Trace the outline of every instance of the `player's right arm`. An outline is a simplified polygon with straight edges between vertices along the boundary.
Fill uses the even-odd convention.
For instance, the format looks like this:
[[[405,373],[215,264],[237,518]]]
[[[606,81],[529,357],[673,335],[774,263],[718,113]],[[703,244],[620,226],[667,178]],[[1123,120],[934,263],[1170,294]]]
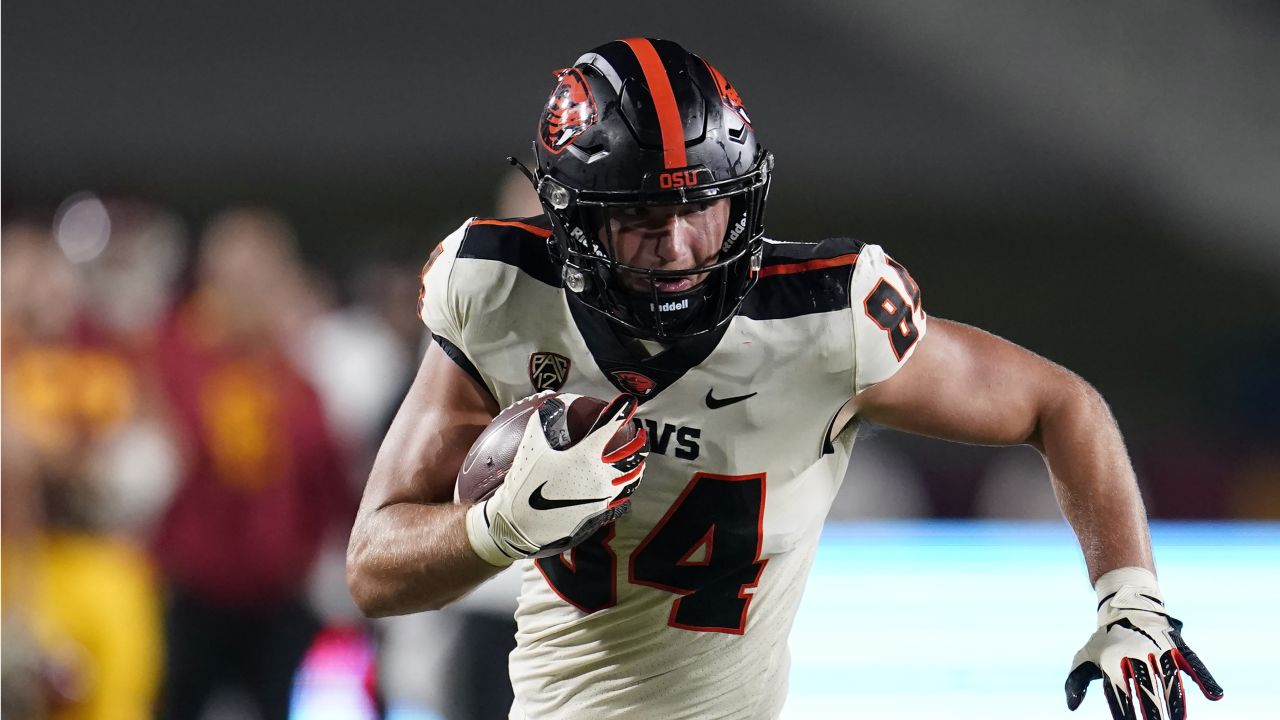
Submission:
[[[415,379],[378,452],[355,521],[347,553],[347,581],[354,600],[365,615],[374,617],[437,609],[458,598],[501,569],[479,558],[468,540],[465,523],[467,506],[452,503],[456,474],[470,446],[500,409],[487,391],[432,342]]]
[[[590,432],[568,448],[552,449],[539,412],[531,414],[520,438],[519,448],[499,487],[486,499],[474,505],[453,504],[456,477],[473,443],[499,412],[498,402],[465,350],[470,318],[494,313],[505,298],[490,294],[504,285],[492,282],[492,268],[454,278],[455,263],[469,227],[469,222],[442,242],[424,269],[419,311],[434,337],[416,378],[377,454],[349,542],[347,561],[348,586],[358,606],[368,616],[400,614],[443,607],[517,559],[556,554],[582,541],[602,523],[611,522],[628,509],[630,496],[641,478],[647,446],[644,430],[622,448],[606,452],[609,440],[631,420],[637,401],[633,396],[619,396],[601,414]],[[544,487],[551,497],[589,500],[547,505],[534,499]]]

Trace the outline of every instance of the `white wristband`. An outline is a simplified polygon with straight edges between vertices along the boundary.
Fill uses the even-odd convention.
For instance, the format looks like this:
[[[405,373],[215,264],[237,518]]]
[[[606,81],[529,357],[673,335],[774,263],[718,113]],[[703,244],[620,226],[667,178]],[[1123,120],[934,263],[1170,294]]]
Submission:
[[[473,550],[481,559],[493,566],[504,568],[510,566],[515,560],[502,551],[490,533],[488,521],[485,514],[485,501],[472,505],[467,511],[465,524],[468,539]]]
[[[1099,601],[1117,592],[1124,587],[1132,587],[1158,599],[1162,599],[1157,579],[1154,574],[1144,568],[1138,567],[1122,567],[1110,571],[1098,578],[1095,587]]]

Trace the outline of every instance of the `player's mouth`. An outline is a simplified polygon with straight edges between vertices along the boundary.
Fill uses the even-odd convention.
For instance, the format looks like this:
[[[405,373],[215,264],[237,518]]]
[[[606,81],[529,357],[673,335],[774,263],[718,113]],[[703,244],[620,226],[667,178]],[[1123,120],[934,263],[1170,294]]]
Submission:
[[[706,279],[708,273],[702,273],[697,275],[680,277],[656,277],[652,278],[643,274],[631,272],[624,272],[621,277],[623,284],[633,291],[647,293],[654,289],[661,293],[677,293],[686,291],[694,287]]]
[[[674,279],[655,279],[653,282],[654,287],[661,293],[673,293],[685,291],[693,287],[696,284],[692,278],[678,278]]]

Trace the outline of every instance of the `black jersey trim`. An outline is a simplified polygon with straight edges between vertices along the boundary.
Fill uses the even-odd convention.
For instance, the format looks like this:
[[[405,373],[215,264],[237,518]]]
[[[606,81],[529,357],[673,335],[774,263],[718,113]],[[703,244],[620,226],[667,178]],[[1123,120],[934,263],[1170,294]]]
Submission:
[[[553,287],[562,287],[560,272],[552,260],[548,246],[550,231],[549,223],[544,216],[498,220],[481,219],[473,220],[468,226],[456,257],[497,261],[517,268],[536,280]]]
[[[459,347],[447,339],[432,332],[431,337],[456,364],[469,375],[496,401],[496,397],[485,381],[476,367]]]
[[[619,390],[636,395],[642,403],[655,397],[705,360],[714,350],[726,332],[729,323],[724,323],[712,331],[678,341],[656,355],[646,357],[629,350],[617,333],[622,332],[601,313],[585,305],[572,294],[565,295],[573,319],[589,351],[605,378]],[[638,374],[653,383],[645,392],[638,391],[634,381],[628,386],[626,378]]]
[[[844,406],[843,405],[835,411],[832,416],[823,432],[822,439],[822,445],[819,454],[819,458],[835,453],[835,448],[832,439],[832,433],[834,429],[835,422]]]
[[[824,239],[818,242],[784,242],[765,239],[764,254],[762,266],[765,268],[802,262],[833,258],[853,253],[860,253],[865,246],[864,242],[853,238],[840,237]]]
[[[864,246],[863,242],[850,238],[834,238],[815,243],[779,243],[767,242],[760,280],[748,295],[739,311],[741,316],[756,320],[774,320],[843,310],[850,307],[850,287],[857,256]]]

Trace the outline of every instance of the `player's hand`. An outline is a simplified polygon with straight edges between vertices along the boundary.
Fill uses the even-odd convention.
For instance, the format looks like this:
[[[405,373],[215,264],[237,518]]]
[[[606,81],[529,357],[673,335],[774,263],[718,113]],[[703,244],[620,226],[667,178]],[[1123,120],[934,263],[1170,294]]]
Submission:
[[[546,434],[540,411],[531,414],[507,477],[490,498],[473,506],[467,513],[467,533],[473,547],[482,558],[494,565],[509,564],[516,559],[556,555],[583,541],[603,525],[617,519],[629,510],[630,498],[641,479],[648,450],[647,433],[640,427],[631,441],[609,453],[605,449],[616,433],[632,420],[637,404],[637,398],[623,393],[609,403],[587,435],[567,449],[555,449]]]
[[[1207,698],[1218,701],[1223,695],[1223,690],[1181,636],[1182,622],[1167,615],[1154,575],[1142,568],[1120,568],[1101,576],[1096,585],[1099,597],[1098,629],[1075,657],[1065,687],[1068,708],[1074,710],[1080,705],[1091,682],[1100,678],[1113,720],[1184,720],[1187,715],[1184,685],[1179,673],[1184,672],[1193,679]]]

